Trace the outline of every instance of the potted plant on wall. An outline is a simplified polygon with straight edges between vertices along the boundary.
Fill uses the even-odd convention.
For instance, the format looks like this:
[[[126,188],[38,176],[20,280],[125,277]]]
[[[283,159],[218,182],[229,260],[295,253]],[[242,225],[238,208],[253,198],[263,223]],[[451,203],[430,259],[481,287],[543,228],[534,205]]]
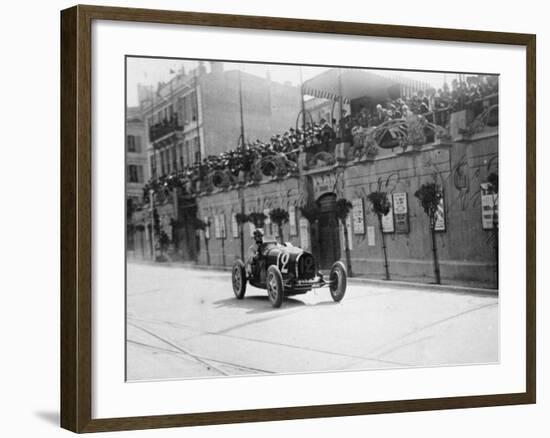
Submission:
[[[390,280],[389,266],[388,262],[386,242],[385,235],[383,228],[383,217],[389,213],[391,208],[391,205],[386,192],[380,191],[375,191],[368,194],[367,198],[371,204],[374,212],[378,219],[379,228],[381,236],[384,260],[385,278],[386,280]]]
[[[306,218],[311,225],[312,225],[319,219],[320,213],[320,209],[317,204],[318,203],[312,202],[300,207],[300,211],[302,216]]]
[[[443,196],[442,192],[437,184],[433,182],[429,182],[421,185],[414,195],[419,201],[429,220],[429,225],[431,238],[435,284],[441,284],[440,271],[438,256],[437,245],[435,230],[437,210]]]
[[[248,215],[249,217],[249,221],[254,224],[255,228],[262,228],[264,227],[265,219],[268,217],[262,212],[253,212]]]

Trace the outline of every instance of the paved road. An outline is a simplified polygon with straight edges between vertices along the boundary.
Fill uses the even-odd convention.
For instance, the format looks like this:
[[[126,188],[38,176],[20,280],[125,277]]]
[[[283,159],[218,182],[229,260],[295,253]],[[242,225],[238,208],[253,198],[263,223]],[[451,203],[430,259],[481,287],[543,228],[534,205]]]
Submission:
[[[128,264],[127,331],[127,380],[144,380],[266,373],[290,373],[318,371],[481,363],[498,362],[498,298],[494,297],[361,284],[348,284],[346,296],[341,303],[334,303],[326,288],[286,299],[281,309],[272,309],[265,291],[249,287],[243,300],[234,299],[229,273],[158,265]]]

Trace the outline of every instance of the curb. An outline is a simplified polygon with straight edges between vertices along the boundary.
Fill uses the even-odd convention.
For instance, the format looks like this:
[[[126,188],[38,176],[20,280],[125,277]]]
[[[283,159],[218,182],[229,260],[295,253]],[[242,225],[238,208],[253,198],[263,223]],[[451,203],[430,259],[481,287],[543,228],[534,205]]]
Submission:
[[[384,287],[391,287],[415,289],[420,289],[426,291],[448,292],[462,294],[469,294],[493,296],[498,296],[499,292],[498,289],[492,289],[457,285],[439,284],[423,283],[392,280],[382,280],[360,277],[352,277],[348,279],[348,283],[358,283],[369,284]]]
[[[498,289],[493,289],[456,285],[423,283],[394,280],[386,280],[361,277],[348,277],[348,283],[352,283],[369,284],[375,286],[417,289],[427,291],[448,292],[462,294],[469,294],[495,296],[499,295]],[[201,265],[193,263],[169,262],[164,262],[160,263],[147,260],[132,260],[131,262],[137,264],[142,264],[161,267],[176,267],[210,271],[227,272],[231,272],[231,266],[223,266]]]

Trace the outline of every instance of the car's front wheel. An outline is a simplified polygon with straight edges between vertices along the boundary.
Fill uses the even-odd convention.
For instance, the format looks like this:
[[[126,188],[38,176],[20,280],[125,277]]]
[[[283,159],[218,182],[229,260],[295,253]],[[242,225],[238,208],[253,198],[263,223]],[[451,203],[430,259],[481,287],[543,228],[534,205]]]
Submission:
[[[274,264],[268,268],[266,282],[267,290],[270,302],[274,308],[279,308],[282,304],[284,296],[284,288],[282,275],[279,269]]]
[[[345,294],[347,285],[347,271],[344,264],[340,261],[336,261],[332,266],[329,277],[330,283],[330,292],[332,297],[335,302],[340,302],[343,298]]]
[[[243,262],[239,259],[234,262],[232,269],[232,280],[233,290],[235,295],[237,299],[241,299],[244,297],[246,290],[246,279],[245,266]]]

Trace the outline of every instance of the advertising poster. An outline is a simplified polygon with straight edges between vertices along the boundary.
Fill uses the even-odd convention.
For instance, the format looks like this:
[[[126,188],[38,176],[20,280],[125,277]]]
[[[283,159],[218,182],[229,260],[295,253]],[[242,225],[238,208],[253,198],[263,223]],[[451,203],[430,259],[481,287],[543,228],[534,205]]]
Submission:
[[[394,227],[393,206],[392,198],[389,194],[388,196],[388,200],[390,204],[390,209],[388,213],[382,217],[382,231],[385,233],[392,233],[395,231]]]
[[[204,228],[205,237],[206,239],[210,239],[210,232],[209,217],[204,217],[204,221],[206,225],[205,230]]]
[[[357,198],[352,200],[352,204],[353,208],[352,207],[353,227],[353,233],[361,235],[365,234],[364,211],[364,206],[362,198]]]
[[[270,209],[264,209],[263,212],[266,217],[264,224],[264,231],[266,235],[272,235],[273,233],[272,228],[272,224],[269,213],[270,213]]]
[[[236,214],[238,213],[232,213],[231,219],[232,227],[232,234],[233,238],[238,238],[239,236],[239,231],[238,224],[236,218]]]
[[[297,235],[296,216],[296,210],[295,206],[291,205],[293,206],[289,206],[289,220],[290,236],[295,236]]]
[[[214,226],[215,238],[218,239],[221,237],[220,230],[220,226],[219,215],[214,215]]]
[[[481,186],[481,203],[482,225],[483,230],[492,230],[496,223],[498,227],[498,194],[490,193],[489,190],[488,184],[484,183]]]
[[[220,229],[220,238],[224,239],[228,236],[226,236],[226,231],[225,216],[224,214],[220,214],[218,218],[219,225]]]
[[[446,231],[445,214],[444,197],[442,196],[439,203],[436,213],[435,218],[435,223],[434,230],[437,231],[442,231],[440,232]]]
[[[409,233],[408,203],[407,198],[407,193],[404,192],[400,193],[394,193],[392,197],[393,199],[394,224],[396,233]]]
[[[301,248],[307,250],[311,249],[310,248],[310,243],[309,224],[308,220],[305,218],[300,218],[299,222],[300,236],[300,240]]]
[[[373,226],[367,226],[367,236],[368,246],[375,246],[375,227]]]

